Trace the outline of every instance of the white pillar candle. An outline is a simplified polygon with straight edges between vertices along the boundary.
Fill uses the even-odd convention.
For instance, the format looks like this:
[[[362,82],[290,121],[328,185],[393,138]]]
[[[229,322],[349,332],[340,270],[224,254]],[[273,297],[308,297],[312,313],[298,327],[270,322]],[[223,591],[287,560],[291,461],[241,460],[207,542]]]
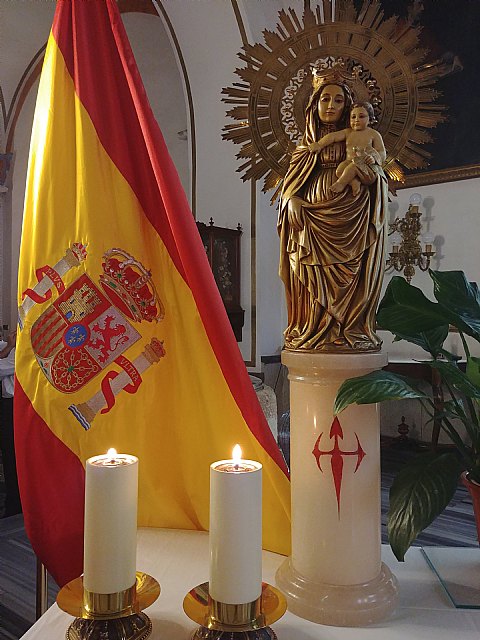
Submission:
[[[211,465],[210,478],[210,570],[209,591],[210,597],[219,602],[230,604],[242,604],[254,601],[261,595],[262,573],[262,465],[258,462],[240,459],[241,449],[237,459],[217,461]]]
[[[85,501],[84,551],[84,588],[91,592],[105,594],[123,591],[133,586],[136,579],[136,546],[138,479],[138,460],[134,455],[118,454],[112,449],[107,454],[88,458],[86,465]]]

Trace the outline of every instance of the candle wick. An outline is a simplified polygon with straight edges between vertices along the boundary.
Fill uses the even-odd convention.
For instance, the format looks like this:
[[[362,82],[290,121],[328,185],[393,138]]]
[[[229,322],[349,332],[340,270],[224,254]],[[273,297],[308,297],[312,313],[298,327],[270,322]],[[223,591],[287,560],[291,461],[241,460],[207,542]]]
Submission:
[[[239,464],[237,463],[235,463],[234,468],[235,470],[239,470]]]

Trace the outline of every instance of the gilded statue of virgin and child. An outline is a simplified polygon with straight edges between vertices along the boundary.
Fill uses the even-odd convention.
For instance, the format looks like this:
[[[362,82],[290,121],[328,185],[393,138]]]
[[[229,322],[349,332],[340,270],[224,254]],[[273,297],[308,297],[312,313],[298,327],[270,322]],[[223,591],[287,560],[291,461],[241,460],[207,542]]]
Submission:
[[[385,223],[388,183],[382,168],[386,154],[381,135],[369,126],[373,120],[373,109],[368,102],[355,103],[350,87],[343,75],[334,68],[314,77],[314,88],[306,108],[305,132],[300,144],[294,151],[284,180],[279,209],[280,259],[280,275],[285,286],[288,314],[288,326],[285,332],[285,347],[290,350],[340,352],[378,351],[382,343],[375,331],[375,314],[382,286],[385,258]]]

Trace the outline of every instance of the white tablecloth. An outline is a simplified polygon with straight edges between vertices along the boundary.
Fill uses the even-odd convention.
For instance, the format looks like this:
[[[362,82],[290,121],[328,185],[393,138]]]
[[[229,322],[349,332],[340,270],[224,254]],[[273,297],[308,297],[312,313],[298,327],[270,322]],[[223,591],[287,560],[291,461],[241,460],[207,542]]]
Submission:
[[[480,640],[480,610],[458,610],[453,607],[438,580],[427,564],[419,548],[411,548],[407,554],[405,563],[397,563],[388,546],[382,548],[383,559],[396,575],[400,585],[400,600],[398,609],[389,620],[371,627],[361,628],[343,628],[318,625],[302,619],[288,612],[272,626],[280,640],[441,640]],[[162,592],[158,600],[146,611],[153,624],[152,640],[187,640],[196,626],[184,613],[182,605],[185,594],[193,587],[208,580],[208,534],[200,532],[152,529],[141,529],[138,533],[138,553],[137,568],[155,577],[160,583]],[[66,630],[73,618],[60,610],[55,603],[22,638],[26,640],[64,640]],[[275,572],[284,557],[268,552],[263,553],[263,576],[266,581],[275,586]]]

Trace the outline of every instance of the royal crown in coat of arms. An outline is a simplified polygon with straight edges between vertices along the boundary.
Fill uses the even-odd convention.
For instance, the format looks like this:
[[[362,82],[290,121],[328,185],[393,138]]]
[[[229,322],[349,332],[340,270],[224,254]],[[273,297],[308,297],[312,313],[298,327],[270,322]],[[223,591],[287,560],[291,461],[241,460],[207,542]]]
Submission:
[[[59,293],[31,327],[31,342],[34,354],[43,373],[55,389],[63,393],[75,393],[114,362],[122,371],[112,370],[103,375],[99,391],[86,402],[78,405],[72,404],[69,408],[83,427],[88,430],[96,415],[109,412],[114,405],[116,395],[122,391],[135,394],[141,383],[143,372],[165,355],[163,343],[154,337],[134,362],[123,354],[142,337],[132,323],[160,321],[164,316],[164,309],[154,286],[151,272],[123,249],[113,248],[104,253],[102,265],[103,270],[97,286],[85,272],[66,288],[62,278],[65,273],[85,260],[87,253],[84,244],[74,243],[54,267],[46,266],[36,270],[38,282],[33,289],[27,289],[23,294],[23,302],[19,309],[19,324],[21,329],[31,307],[51,300],[53,288]]]

